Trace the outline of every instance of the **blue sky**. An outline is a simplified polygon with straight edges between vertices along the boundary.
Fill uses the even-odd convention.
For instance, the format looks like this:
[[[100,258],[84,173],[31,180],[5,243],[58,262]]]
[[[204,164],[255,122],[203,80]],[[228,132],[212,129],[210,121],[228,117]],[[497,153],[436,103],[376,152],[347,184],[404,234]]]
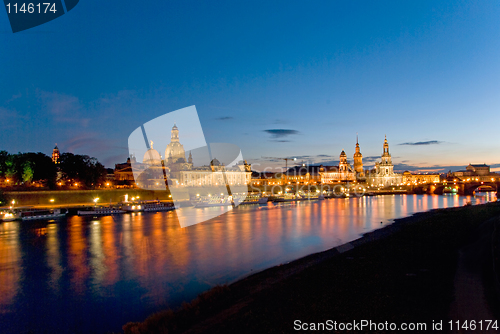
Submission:
[[[316,1],[250,2],[152,1],[145,3],[109,0],[105,1],[82,1],[71,11],[55,20],[23,32],[12,34],[5,11],[0,14],[0,148],[12,152],[40,151],[49,154],[56,142],[61,150],[94,156],[110,167],[127,159],[127,137],[140,125],[163,114],[192,105],[196,106],[207,142],[228,142],[240,146],[244,155],[258,169],[271,164],[261,156],[286,157],[294,156],[317,163],[337,160],[342,148],[352,158],[357,133],[368,166],[382,153],[383,138],[387,134],[394,162],[402,169],[458,168],[469,163],[485,163],[500,167],[500,109],[500,1],[465,2],[445,1]]]

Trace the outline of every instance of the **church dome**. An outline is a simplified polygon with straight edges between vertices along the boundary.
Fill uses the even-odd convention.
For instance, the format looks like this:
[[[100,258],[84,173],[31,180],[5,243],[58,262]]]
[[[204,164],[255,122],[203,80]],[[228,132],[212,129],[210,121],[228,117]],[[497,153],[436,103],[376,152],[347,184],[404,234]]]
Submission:
[[[183,146],[183,145],[178,142],[171,142],[167,147],[165,151],[165,155],[166,159],[172,158],[174,162],[181,158],[185,159],[185,152]]]
[[[343,149],[340,155],[340,157],[347,157],[347,156],[344,150]]]
[[[148,149],[150,150],[147,150],[145,154],[144,153],[143,163],[151,165],[156,165],[161,164],[161,157],[159,153],[156,150],[152,148]]]
[[[211,164],[210,162],[211,166],[222,166],[222,165],[218,159],[214,158],[211,162]]]
[[[171,141],[167,146],[165,152],[165,160],[169,163],[174,163],[178,161],[179,159],[183,159],[185,162],[185,151],[182,144],[179,141],[179,132],[178,128],[175,123],[171,131]]]

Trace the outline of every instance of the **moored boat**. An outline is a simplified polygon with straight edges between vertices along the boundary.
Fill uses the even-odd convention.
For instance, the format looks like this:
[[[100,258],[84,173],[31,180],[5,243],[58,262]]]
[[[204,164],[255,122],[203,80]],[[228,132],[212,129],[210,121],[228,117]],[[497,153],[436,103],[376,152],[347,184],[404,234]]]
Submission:
[[[39,209],[35,209],[33,210],[24,211],[20,212],[20,216],[21,220],[25,221],[34,220],[39,220],[54,219],[66,217],[67,213],[65,209],[55,209],[47,210]]]
[[[20,213],[12,210],[10,210],[6,211],[0,212],[0,221],[6,222],[18,220],[20,219]]]
[[[174,203],[168,203],[162,202],[158,200],[153,200],[151,201],[140,201],[128,203],[123,203],[120,209],[126,212],[151,212],[170,211],[179,208],[175,206]]]
[[[84,216],[89,215],[93,216],[102,215],[108,215],[124,213],[126,211],[118,209],[109,207],[95,207],[88,210],[78,210],[77,213],[80,216]]]
[[[210,195],[206,196],[197,196],[196,198],[192,198],[191,201],[194,207],[199,208],[207,207],[230,206],[234,205],[233,198],[232,196],[228,196],[222,195],[221,196],[215,195]]]

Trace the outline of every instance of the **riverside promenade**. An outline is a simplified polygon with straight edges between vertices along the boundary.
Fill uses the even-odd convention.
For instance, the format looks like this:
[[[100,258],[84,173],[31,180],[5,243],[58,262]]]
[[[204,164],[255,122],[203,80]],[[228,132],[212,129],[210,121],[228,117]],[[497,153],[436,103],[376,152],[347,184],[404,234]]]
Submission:
[[[403,324],[418,324],[427,326],[424,331],[431,332],[436,323],[441,324],[443,332],[463,332],[452,327],[455,320],[484,321],[498,316],[497,302],[498,280],[493,254],[499,242],[493,236],[500,221],[500,202],[481,205],[434,210],[398,220],[385,228],[374,231],[350,243],[260,272],[229,285],[218,286],[202,294],[196,299],[178,309],[159,312],[140,322],[124,324],[124,333],[280,333],[330,324],[334,322],[346,324],[366,320],[378,324],[389,323],[399,327]],[[374,332],[373,328],[363,328],[357,332]],[[481,332],[498,332],[484,328]],[[389,332],[379,328],[376,332]],[[477,264],[472,269],[470,263]]]

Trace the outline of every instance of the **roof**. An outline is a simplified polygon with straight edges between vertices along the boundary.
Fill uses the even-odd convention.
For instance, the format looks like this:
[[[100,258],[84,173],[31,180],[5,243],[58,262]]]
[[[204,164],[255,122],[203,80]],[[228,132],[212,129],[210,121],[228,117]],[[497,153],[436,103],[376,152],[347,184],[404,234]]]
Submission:
[[[281,174],[281,172],[276,172],[278,173],[272,172],[267,172],[269,171],[264,172],[252,171],[252,178],[263,178],[265,179],[274,178],[276,174],[282,175]]]
[[[289,168],[287,172],[285,173],[288,175],[305,175],[308,173],[311,175],[319,175],[320,172],[323,168],[322,172],[326,172],[331,171],[337,172],[338,170],[338,166],[333,166],[313,165],[308,165],[304,166],[296,166]]]

